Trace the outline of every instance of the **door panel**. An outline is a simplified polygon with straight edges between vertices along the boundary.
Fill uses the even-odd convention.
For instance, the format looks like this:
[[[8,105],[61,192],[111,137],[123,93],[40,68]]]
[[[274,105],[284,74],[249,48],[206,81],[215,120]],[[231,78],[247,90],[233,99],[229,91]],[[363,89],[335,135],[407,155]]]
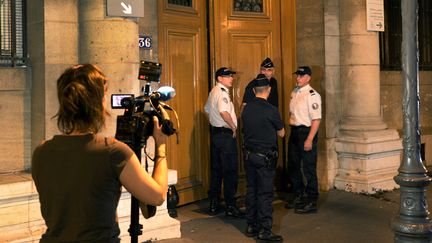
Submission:
[[[280,0],[272,0],[254,1],[260,2],[261,12],[249,11],[245,8],[241,11],[236,11],[243,1],[229,1],[231,0],[219,1],[214,0],[210,12],[213,13],[212,23],[215,31],[212,36],[214,39],[214,48],[212,60],[214,60],[212,67],[214,70],[221,66],[227,66],[232,68],[238,72],[233,89],[233,102],[239,112],[245,86],[259,73],[259,66],[263,59],[270,57],[275,64],[276,68],[276,79],[280,80],[280,69],[281,65],[280,34]]]
[[[233,102],[236,108],[236,112],[239,118],[240,105],[241,106],[244,93],[244,89],[249,82],[256,77],[259,71],[259,66],[264,58],[260,59],[263,55],[264,57],[268,51],[271,41],[267,33],[245,33],[232,31],[229,35],[230,41],[231,41],[229,45],[232,51],[229,55],[229,59],[232,60],[234,70],[238,71],[236,81],[233,86]]]
[[[192,202],[207,197],[208,179],[208,166],[209,162],[207,121],[203,112],[203,108],[207,97],[208,88],[207,69],[207,46],[205,20],[205,6],[200,5],[200,1],[192,1],[191,7],[170,4],[165,0],[159,7],[159,61],[163,66],[163,76],[161,83],[173,86],[176,91],[176,97],[168,103],[177,111],[180,123],[180,129],[178,140],[173,136],[168,143],[168,156],[169,168],[177,170],[178,180],[176,187],[179,193],[180,204]]]

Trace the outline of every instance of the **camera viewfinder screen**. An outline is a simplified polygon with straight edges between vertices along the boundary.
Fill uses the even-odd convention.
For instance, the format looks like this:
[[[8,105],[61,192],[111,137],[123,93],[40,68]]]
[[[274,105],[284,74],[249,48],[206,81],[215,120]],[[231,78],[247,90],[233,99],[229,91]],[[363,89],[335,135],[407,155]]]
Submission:
[[[135,96],[132,94],[112,94],[111,99],[111,108],[114,109],[123,109],[121,102],[122,99],[125,98],[130,98]]]

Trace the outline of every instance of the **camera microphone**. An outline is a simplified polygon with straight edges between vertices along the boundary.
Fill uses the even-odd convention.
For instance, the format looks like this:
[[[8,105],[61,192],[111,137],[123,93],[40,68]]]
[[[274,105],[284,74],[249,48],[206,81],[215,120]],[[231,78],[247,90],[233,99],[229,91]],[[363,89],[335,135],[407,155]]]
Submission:
[[[151,94],[151,98],[154,98],[163,101],[167,101],[173,98],[176,94],[175,89],[169,86],[162,86],[156,91]]]

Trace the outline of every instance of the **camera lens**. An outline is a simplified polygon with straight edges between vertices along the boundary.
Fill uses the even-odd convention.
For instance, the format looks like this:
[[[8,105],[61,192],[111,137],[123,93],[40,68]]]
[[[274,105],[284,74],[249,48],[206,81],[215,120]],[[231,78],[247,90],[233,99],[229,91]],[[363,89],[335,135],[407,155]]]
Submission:
[[[131,108],[134,104],[134,98],[130,97],[125,97],[127,98],[123,98],[120,103],[122,104],[120,105],[124,108]]]

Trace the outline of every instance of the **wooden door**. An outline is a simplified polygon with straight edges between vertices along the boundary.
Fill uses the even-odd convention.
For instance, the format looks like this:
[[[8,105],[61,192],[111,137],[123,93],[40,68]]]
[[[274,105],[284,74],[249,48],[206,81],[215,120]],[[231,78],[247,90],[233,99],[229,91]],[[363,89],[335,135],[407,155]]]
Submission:
[[[259,73],[261,63],[266,57],[270,57],[274,63],[277,71],[275,76],[277,80],[281,80],[281,50],[280,45],[281,41],[280,28],[280,0],[257,0],[251,1],[237,0],[213,0],[210,11],[212,14],[212,23],[215,32],[211,35],[213,43],[212,59],[213,63],[212,68],[216,69],[221,66],[226,66],[230,67],[237,72],[233,89],[233,101],[236,108],[240,108],[242,101],[245,86]]]
[[[286,0],[253,0],[249,1],[241,0],[211,0],[210,12],[211,14],[210,20],[214,30],[211,34],[211,45],[212,49],[211,53],[212,67],[213,72],[218,68],[222,66],[227,66],[238,72],[236,73],[232,91],[233,95],[233,101],[239,119],[239,114],[243,96],[246,85],[260,72],[260,64],[266,57],[270,57],[274,63],[275,67],[275,77],[278,81],[280,111],[284,112],[284,85],[282,63],[283,55],[281,49],[282,36],[281,35],[281,1],[288,1]],[[239,149],[240,173],[242,179],[244,172],[242,154],[242,137],[238,135]],[[239,185],[239,193],[244,195],[245,189],[245,180],[241,179]],[[280,154],[283,154],[284,143],[280,143]],[[279,164],[283,166],[283,156],[280,156]],[[241,130],[241,123],[239,123],[239,130]],[[282,6],[286,8],[286,3]]]
[[[210,149],[208,120],[204,113],[203,108],[209,92],[214,84],[214,74],[217,68],[225,65],[238,71],[233,88],[233,100],[238,114],[239,112],[245,86],[258,74],[261,61],[266,57],[270,57],[275,64],[279,88],[279,98],[280,110],[284,120],[288,121],[286,113],[289,102],[289,94],[293,82],[291,73],[295,67],[295,55],[294,51],[295,35],[295,0],[211,0],[207,1],[193,0],[160,0],[158,5],[159,29],[159,60],[163,65],[163,75],[161,83],[173,86],[176,90],[177,94],[175,98],[168,103],[178,111],[181,127],[179,141],[171,137],[168,147],[169,167],[178,171],[178,182],[176,187],[180,195],[180,205],[206,198],[209,182]],[[253,12],[247,10],[241,3],[261,4],[261,10]],[[244,192],[244,180],[239,185],[240,193]],[[284,142],[280,148],[281,154],[284,147]],[[279,164],[283,166],[282,155]],[[241,136],[238,144],[241,146]],[[206,23],[208,18],[208,28]]]
[[[168,102],[177,111],[180,123],[180,131],[178,139],[170,138],[167,150],[168,156],[169,168],[177,170],[178,180],[176,187],[180,197],[180,205],[206,198],[209,178],[209,145],[208,122],[203,110],[208,93],[208,75],[206,9],[205,1],[198,0],[180,1],[160,0],[158,5],[159,27],[159,61],[163,66],[163,75],[161,83],[169,85],[175,88],[176,92],[174,99]]]

